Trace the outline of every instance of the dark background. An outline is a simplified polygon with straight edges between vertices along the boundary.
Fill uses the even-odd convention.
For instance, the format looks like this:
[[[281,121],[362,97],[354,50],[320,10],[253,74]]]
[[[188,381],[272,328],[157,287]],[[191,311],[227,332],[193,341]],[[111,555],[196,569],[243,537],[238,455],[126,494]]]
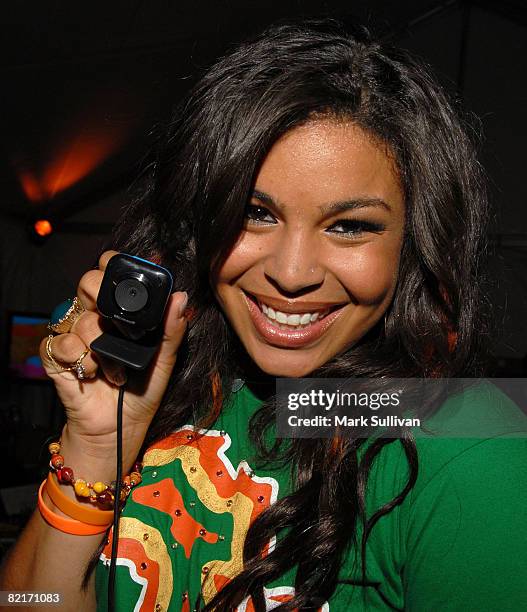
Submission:
[[[7,320],[9,311],[50,313],[55,305],[74,293],[80,275],[91,267],[112,226],[130,197],[129,188],[147,158],[154,124],[168,115],[169,110],[213,59],[237,42],[281,17],[331,15],[345,22],[360,21],[380,36],[414,52],[430,63],[443,85],[482,121],[482,160],[489,176],[495,215],[491,230],[492,251],[489,262],[492,273],[490,296],[498,331],[493,339],[494,373],[503,376],[526,376],[527,343],[527,193],[525,168],[527,80],[525,75],[527,11],[524,1],[468,2],[433,2],[406,0],[393,4],[376,0],[351,2],[202,0],[193,3],[142,0],[82,3],[21,1],[5,3],[0,28],[1,53],[0,236],[0,355],[4,367],[7,359]],[[33,505],[34,484],[45,471],[48,457],[44,439],[60,431],[62,414],[51,385],[11,380],[4,368],[0,374],[0,446],[5,458],[0,481],[0,543],[9,543],[26,516],[25,506]],[[45,243],[35,244],[28,229],[36,218],[50,218],[56,230]]]

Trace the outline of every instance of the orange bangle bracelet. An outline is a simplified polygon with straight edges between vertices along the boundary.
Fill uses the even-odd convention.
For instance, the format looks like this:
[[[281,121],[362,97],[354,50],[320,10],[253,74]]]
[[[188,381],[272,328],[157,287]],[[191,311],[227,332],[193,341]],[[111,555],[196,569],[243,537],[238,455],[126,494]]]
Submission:
[[[75,520],[69,520],[54,513],[51,509],[46,506],[42,497],[42,491],[46,485],[46,479],[41,484],[38,493],[38,504],[39,510],[42,516],[48,524],[56,529],[68,534],[75,535],[97,535],[105,532],[108,526],[101,527],[99,526],[91,525]]]
[[[48,472],[47,483],[46,489],[49,496],[57,508],[72,518],[86,524],[92,525],[109,526],[113,519],[114,511],[105,511],[90,507],[84,507],[79,503],[74,501],[62,492],[58,483],[51,472]]]

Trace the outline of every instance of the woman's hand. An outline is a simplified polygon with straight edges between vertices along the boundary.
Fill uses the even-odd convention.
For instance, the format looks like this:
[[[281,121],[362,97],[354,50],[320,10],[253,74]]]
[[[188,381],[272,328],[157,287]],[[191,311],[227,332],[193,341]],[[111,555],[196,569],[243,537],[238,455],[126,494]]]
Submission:
[[[67,422],[62,432],[61,449],[66,465],[72,468],[75,476],[94,482],[98,480],[108,483],[116,478],[116,419],[121,367],[89,351],[82,361],[87,379],[80,381],[72,371],[62,372],[46,354],[46,337],[40,345],[41,358],[47,373],[52,379],[66,410]],[[101,534],[80,537],[66,533],[49,525],[36,510],[11,553],[0,577],[0,588],[11,590],[57,591],[63,594],[63,609],[95,610],[96,602],[93,574],[88,589],[84,590],[80,585],[87,566],[101,541]],[[126,388],[123,406],[123,474],[130,471],[143,443],[148,427],[159,406],[174,366],[176,358],[187,324],[182,316],[186,303],[186,293],[179,292],[171,295],[165,315],[163,339],[150,367],[136,379],[135,375]],[[107,263],[116,252],[110,250],[101,256],[98,270],[89,271],[82,277],[77,290],[77,295],[86,309],[74,323],[69,333],[54,336],[52,343],[52,356],[61,364],[74,364],[94,339],[100,335],[108,324],[97,312],[96,300]],[[52,501],[44,490],[43,494],[44,502],[51,511],[70,520]],[[63,494],[78,502],[73,487],[61,484]]]
[[[116,435],[116,411],[119,387],[125,380],[125,369],[118,364],[89,351],[82,363],[85,369],[85,380],[79,380],[73,372],[60,372],[46,354],[46,338],[40,345],[40,353],[45,370],[54,382],[58,394],[66,410],[67,422],[63,436],[68,438],[70,447],[79,444],[89,449],[109,449],[115,447]],[[132,456],[139,450],[148,427],[159,406],[168,383],[187,324],[183,314],[187,299],[186,293],[178,292],[171,295],[165,313],[163,338],[158,351],[149,369],[140,376],[141,384],[127,388],[124,395],[123,414],[123,440],[128,442],[128,455]],[[108,250],[100,257],[98,269],[87,272],[81,279],[77,289],[77,295],[86,309],[74,323],[69,333],[61,334],[52,339],[52,353],[56,361],[62,364],[73,364],[96,337],[102,334],[108,323],[97,311],[96,300],[107,263],[117,252]]]

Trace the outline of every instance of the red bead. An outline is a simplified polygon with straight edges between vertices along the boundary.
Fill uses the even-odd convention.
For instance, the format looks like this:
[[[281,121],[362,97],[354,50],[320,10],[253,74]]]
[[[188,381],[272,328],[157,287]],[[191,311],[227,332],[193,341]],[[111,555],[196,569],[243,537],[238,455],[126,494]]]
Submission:
[[[114,498],[112,494],[107,490],[97,495],[97,501],[100,505],[109,509],[113,507],[113,502]]]
[[[55,469],[59,469],[63,467],[64,465],[64,458],[62,455],[58,454],[54,454],[51,458],[51,464]]]
[[[64,483],[69,483],[73,481],[74,476],[73,471],[70,467],[64,467],[60,470],[61,474],[59,480]]]

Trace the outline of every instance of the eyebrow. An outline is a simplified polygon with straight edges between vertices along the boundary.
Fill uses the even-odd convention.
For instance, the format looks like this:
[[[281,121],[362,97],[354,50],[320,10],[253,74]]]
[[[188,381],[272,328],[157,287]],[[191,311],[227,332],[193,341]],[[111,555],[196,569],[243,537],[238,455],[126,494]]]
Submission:
[[[392,211],[391,205],[379,198],[358,197],[349,200],[334,202],[326,205],[322,205],[317,207],[323,215],[327,216],[351,210],[355,210],[368,207],[378,207],[383,208],[390,212]],[[288,208],[277,202],[269,195],[264,192],[253,190],[253,197],[259,200],[263,203],[281,209]]]

